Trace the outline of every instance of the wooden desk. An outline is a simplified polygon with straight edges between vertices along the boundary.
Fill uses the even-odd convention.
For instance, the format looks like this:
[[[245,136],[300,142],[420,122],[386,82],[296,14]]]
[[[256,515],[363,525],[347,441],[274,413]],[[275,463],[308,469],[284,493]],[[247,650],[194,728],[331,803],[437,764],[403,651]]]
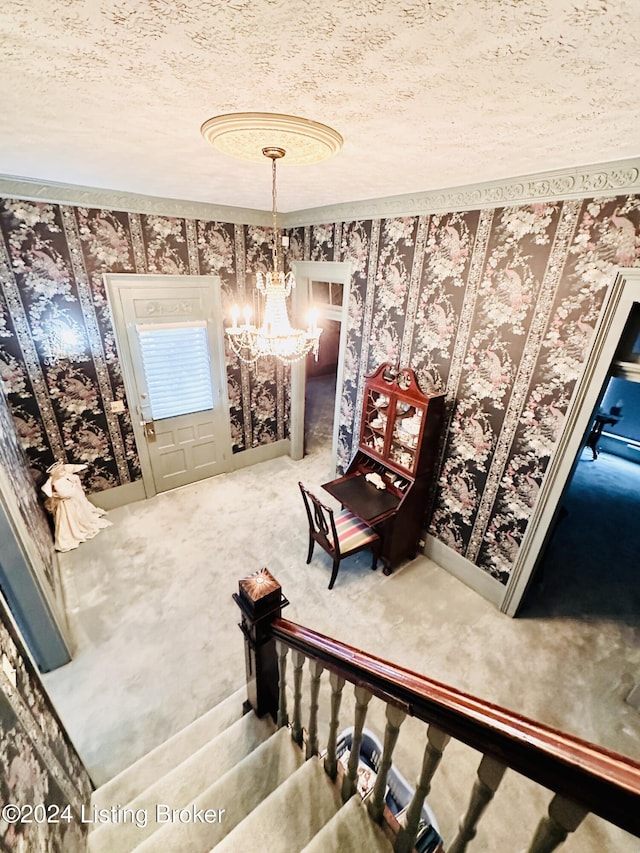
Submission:
[[[330,482],[325,483],[322,487],[345,507],[373,528],[395,513],[400,503],[400,497],[388,489],[380,490],[371,483],[367,482],[363,473],[359,472],[353,474],[349,474]]]
[[[382,540],[381,557],[387,574],[404,559],[413,559],[418,552],[421,533],[426,523],[425,515],[429,486],[434,466],[444,402],[443,394],[425,395],[419,390],[413,370],[396,368],[384,363],[365,381],[363,408],[358,449],[345,474],[322,485],[340,504],[377,531]],[[367,473],[376,474],[382,478],[386,488],[380,489],[366,480]]]
[[[385,574],[389,574],[405,558],[411,559],[416,555],[427,485],[425,477],[411,483],[390,469],[384,472],[383,466],[359,452],[351,469],[343,476],[323,484],[322,488],[330,494],[343,506],[378,532],[382,540],[381,553]],[[381,474],[386,484],[386,489],[379,489],[366,480],[366,474],[374,471]],[[394,481],[402,483],[405,491],[393,485]]]

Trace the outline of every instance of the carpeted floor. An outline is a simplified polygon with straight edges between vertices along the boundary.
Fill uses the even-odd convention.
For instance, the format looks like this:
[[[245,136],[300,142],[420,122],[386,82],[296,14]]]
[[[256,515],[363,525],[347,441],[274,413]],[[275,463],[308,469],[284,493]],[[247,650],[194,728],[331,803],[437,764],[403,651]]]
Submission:
[[[609,618],[637,629],[640,623],[640,583],[638,579],[640,544],[640,466],[622,458],[603,453],[594,461],[590,450],[584,450],[580,458],[571,482],[563,498],[562,507],[556,528],[540,566],[538,581],[520,615],[528,618],[547,615],[581,618]]]
[[[640,712],[624,700],[640,675],[638,587],[631,569],[615,574],[619,560],[602,557],[589,568],[576,555],[577,539],[591,552],[595,525],[589,521],[583,495],[568,512],[585,520],[583,532],[563,543],[560,524],[545,566],[544,583],[533,591],[520,619],[510,619],[423,556],[401,567],[391,577],[370,570],[367,552],[344,561],[334,589],[328,592],[330,560],[322,551],[306,566],[307,528],[297,483],[300,479],[314,491],[331,476],[330,421],[309,431],[306,457],[299,463],[285,457],[217,477],[109,512],[113,526],[60,560],[77,651],[72,663],[45,676],[45,684],[95,782],[99,785],[214,705],[244,683],[244,661],[238,611],[231,598],[239,579],[267,565],[291,602],[286,617],[494,702],[634,757],[639,756]],[[589,467],[587,490],[614,465],[603,457]],[[398,743],[410,779],[422,750]],[[565,848],[578,851],[608,849],[596,826],[589,843]],[[614,502],[618,518],[603,536],[621,541],[622,503]],[[470,784],[460,787],[460,801],[449,821],[452,827],[466,802]],[[637,850],[637,842],[623,836],[615,850]],[[455,788],[452,772],[443,762],[442,778]],[[511,853],[508,845],[477,848]],[[591,508],[599,516],[609,499]],[[453,744],[451,769],[457,766]]]

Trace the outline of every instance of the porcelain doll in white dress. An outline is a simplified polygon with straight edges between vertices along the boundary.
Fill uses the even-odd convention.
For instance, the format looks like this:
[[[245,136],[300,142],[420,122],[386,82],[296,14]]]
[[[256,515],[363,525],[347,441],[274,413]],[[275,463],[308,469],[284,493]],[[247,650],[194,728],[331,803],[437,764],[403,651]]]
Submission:
[[[76,548],[79,544],[93,537],[103,528],[111,526],[111,522],[104,518],[105,511],[91,504],[86,497],[81,481],[77,473],[87,468],[86,464],[75,465],[57,462],[47,470],[49,478],[41,489],[46,496],[45,506],[53,515],[55,526],[55,549],[62,552]]]

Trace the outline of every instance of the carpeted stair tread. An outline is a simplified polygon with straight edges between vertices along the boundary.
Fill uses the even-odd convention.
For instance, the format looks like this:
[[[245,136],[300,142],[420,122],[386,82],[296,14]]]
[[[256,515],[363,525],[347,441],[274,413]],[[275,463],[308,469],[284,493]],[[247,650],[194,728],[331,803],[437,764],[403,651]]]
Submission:
[[[92,798],[92,804],[97,808],[109,808],[114,805],[127,803],[184,760],[214,738],[242,716],[242,705],[246,695],[246,687],[242,687],[213,708],[141,758],[96,790]]]
[[[358,795],[354,795],[340,810],[334,817],[324,825],[304,849],[304,853],[361,853],[365,851],[369,853],[393,853],[393,846],[382,830],[371,820],[366,807]]]
[[[322,762],[315,757],[310,759],[249,814],[246,818],[213,849],[217,853],[237,853],[241,851],[267,851],[275,853],[299,853],[340,808],[342,804],[338,788],[325,773]]]
[[[169,772],[164,775],[125,805],[134,812],[140,809],[148,816],[144,826],[139,826],[132,820],[99,824],[89,835],[88,850],[92,853],[125,853],[132,850],[160,826],[155,820],[157,807],[160,803],[174,810],[189,806],[197,796],[233,767],[274,732],[275,726],[270,717],[258,719],[252,711],[234,723]]]
[[[194,804],[197,809],[226,809],[220,822],[166,823],[135,849],[135,853],[166,853],[173,850],[182,853],[203,853],[216,845],[230,832],[255,808],[304,763],[304,752],[292,741],[290,730],[285,728],[278,731],[196,798]]]

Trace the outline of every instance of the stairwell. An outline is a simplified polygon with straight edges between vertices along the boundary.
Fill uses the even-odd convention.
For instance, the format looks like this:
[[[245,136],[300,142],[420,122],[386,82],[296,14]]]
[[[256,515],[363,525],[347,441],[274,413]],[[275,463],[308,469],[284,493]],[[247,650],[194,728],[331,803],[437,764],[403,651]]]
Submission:
[[[585,818],[598,817],[600,838],[617,840],[584,847],[585,834],[576,836],[574,850],[635,850],[640,833],[640,763],[487,702],[280,617],[286,602],[279,585],[266,568],[242,580],[234,599],[242,611],[247,685],[96,791],[83,821],[89,824],[89,853],[246,851],[250,853],[359,853],[364,850],[409,853],[414,850],[463,853],[478,833],[479,823],[498,788],[514,798],[507,812],[496,810],[495,820],[483,821],[484,851],[525,849],[530,853],[550,853],[575,835]],[[393,754],[400,728],[408,715],[427,733],[420,771],[413,790],[393,767]],[[466,807],[456,826],[442,836],[426,800],[446,749],[452,760],[453,777],[443,775],[444,806],[453,794],[462,805],[470,783]],[[384,714],[384,744],[364,729],[369,703],[374,697]],[[340,711],[344,685],[353,686],[353,704],[345,703],[341,735]],[[471,749],[461,773],[456,744]],[[535,824],[519,810],[523,797],[532,807]],[[373,763],[366,762],[373,742],[377,756]],[[500,788],[507,769],[510,783]]]
[[[243,688],[94,792],[90,808],[83,817],[90,825],[88,849],[91,853],[207,853],[212,850],[281,853],[319,853],[368,851],[390,853],[393,846],[381,828],[372,821],[360,797],[356,795],[343,804],[338,783],[331,780],[317,755],[306,760],[302,749],[292,740],[289,728],[277,729],[269,716],[259,719],[252,710],[243,716],[242,707],[246,692]]]

